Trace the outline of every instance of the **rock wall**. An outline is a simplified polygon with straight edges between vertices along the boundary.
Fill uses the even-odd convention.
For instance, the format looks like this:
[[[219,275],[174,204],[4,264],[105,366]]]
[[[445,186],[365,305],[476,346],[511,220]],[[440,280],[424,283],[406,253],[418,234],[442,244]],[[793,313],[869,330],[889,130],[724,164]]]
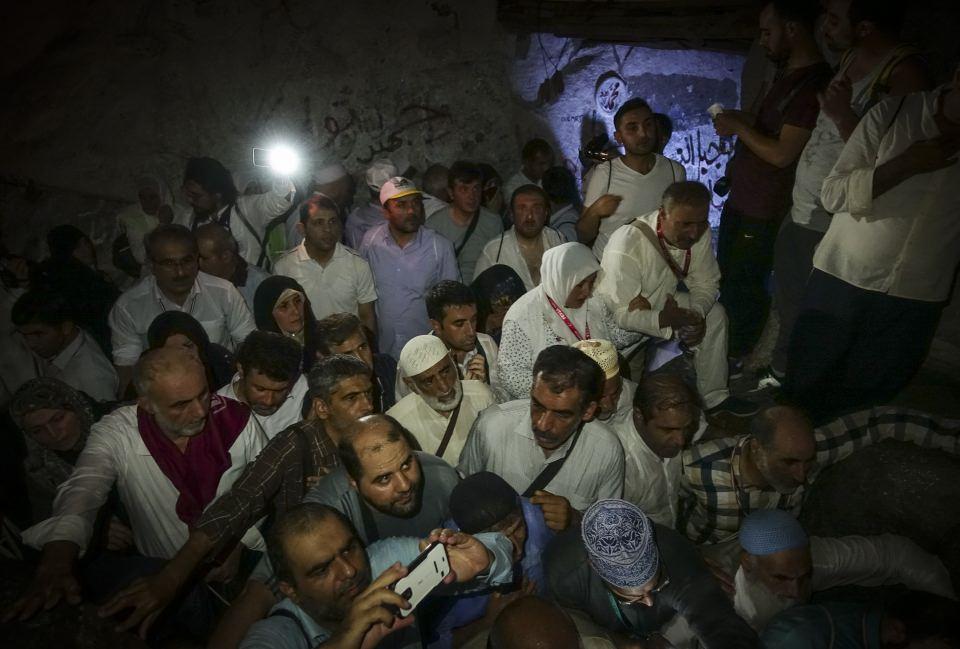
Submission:
[[[612,134],[612,110],[629,95],[640,94],[674,118],[678,131],[668,151],[684,161],[692,175],[710,180],[728,151],[706,132],[704,107],[716,100],[735,105],[742,57],[730,54],[647,49],[533,35],[518,37],[503,31],[495,21],[495,3],[426,1],[339,4],[289,0],[272,4],[250,0],[179,0],[141,4],[92,0],[58,22],[50,20],[27,32],[19,66],[4,77],[0,112],[0,174],[9,185],[0,197],[8,248],[42,254],[39,237],[49,224],[77,219],[87,228],[90,219],[75,212],[76,199],[50,200],[64,191],[102,200],[133,200],[131,180],[141,172],[159,172],[176,191],[185,158],[212,154],[234,171],[250,170],[251,148],[281,142],[294,143],[314,164],[339,159],[359,177],[373,157],[392,156],[401,168],[470,157],[492,163],[506,177],[517,170],[519,146],[531,136],[542,136],[556,144],[565,162],[577,172],[580,142],[604,129]],[[622,80],[626,87],[603,111],[597,101],[597,85],[604,75]],[[48,198],[24,206],[22,186],[30,178]],[[110,225],[93,225],[95,236]],[[563,89],[550,85],[561,77]],[[48,43],[37,53],[36,42]],[[34,227],[22,228],[27,217]]]

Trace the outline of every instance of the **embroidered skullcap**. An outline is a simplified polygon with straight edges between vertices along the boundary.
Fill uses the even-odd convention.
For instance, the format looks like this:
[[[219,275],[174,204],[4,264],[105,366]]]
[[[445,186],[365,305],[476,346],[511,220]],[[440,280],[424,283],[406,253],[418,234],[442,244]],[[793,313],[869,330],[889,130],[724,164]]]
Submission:
[[[442,360],[448,353],[446,346],[438,337],[431,335],[420,335],[413,338],[405,344],[400,354],[398,366],[403,375],[411,378],[427,370]]]
[[[399,176],[399,172],[397,167],[391,159],[376,159],[368,168],[365,175],[365,181],[368,187],[374,191],[379,192],[383,184],[391,178]]]
[[[601,339],[591,339],[576,342],[573,346],[585,354],[597,363],[603,371],[606,379],[613,378],[619,374],[619,361],[616,349],[613,344],[609,341]]]
[[[311,175],[311,179],[314,184],[321,185],[331,183],[348,175],[348,173],[342,164],[338,162],[333,162],[321,166],[315,169]]]
[[[740,528],[739,535],[740,544],[744,551],[752,555],[759,556],[772,554],[791,549],[809,546],[809,541],[806,533],[797,518],[788,512],[778,509],[760,509],[749,514],[744,520]]]
[[[634,504],[618,499],[605,499],[598,501],[585,512],[582,522],[581,533],[591,566],[604,581],[618,588],[639,588],[652,581],[657,575],[660,560],[652,520]]]

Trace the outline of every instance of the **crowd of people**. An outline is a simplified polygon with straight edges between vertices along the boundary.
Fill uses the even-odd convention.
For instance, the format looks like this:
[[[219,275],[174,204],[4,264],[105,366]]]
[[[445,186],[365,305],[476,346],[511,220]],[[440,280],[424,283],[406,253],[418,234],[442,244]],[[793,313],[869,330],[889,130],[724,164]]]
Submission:
[[[829,0],[821,17],[814,1],[766,0],[760,15],[760,43],[780,70],[756,101],[756,111],[724,109],[713,118],[718,135],[737,137],[715,255],[708,218],[712,192],[664,154],[671,123],[640,97],[627,99],[613,117],[621,153],[586,169],[582,185],[542,138],[523,145],[521,168],[505,182],[492,166],[462,160],[412,173],[383,158],[366,168],[358,207],[353,176],[338,162],[312,170],[309,179],[235,177],[212,157],[187,161],[179,204],[156,176],[137,180],[137,202],[120,213],[112,265],[128,277],[123,289],[100,268],[91,238],[70,224],[48,232],[49,258],[36,263],[9,253],[3,260],[1,555],[37,564],[20,600],[4,604],[3,621],[24,620],[61,602],[94,601],[103,617],[157,645],[285,649],[397,647],[616,647],[620,648],[957,647],[959,604],[945,565],[908,538],[896,536],[811,537],[798,519],[807,488],[821,470],[887,438],[960,456],[960,421],[887,405],[920,368],[949,295],[960,255],[960,200],[948,187],[960,179],[960,66],[949,81],[936,87],[918,51],[897,41],[901,2]],[[776,391],[777,405],[763,407],[729,388],[759,341],[773,293],[780,338],[758,387]],[[409,616],[409,593],[392,589],[424,547],[444,545],[451,575]],[[900,586],[897,596],[852,601],[817,597],[836,585]],[[715,424],[740,420],[739,435]],[[842,55],[832,69],[822,48]],[[689,362],[662,365],[663,354]]]

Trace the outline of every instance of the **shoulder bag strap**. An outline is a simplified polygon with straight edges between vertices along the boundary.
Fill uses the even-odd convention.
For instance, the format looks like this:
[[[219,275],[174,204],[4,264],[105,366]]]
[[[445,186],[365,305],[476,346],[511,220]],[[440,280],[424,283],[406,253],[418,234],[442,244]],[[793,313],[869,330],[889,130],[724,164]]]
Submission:
[[[531,498],[536,491],[544,489],[560,471],[567,460],[573,453],[582,430],[582,424],[575,434],[573,439],[564,457],[547,465],[535,479],[531,483],[523,493],[523,497]]]
[[[678,281],[684,281],[682,275],[678,274],[673,261],[667,257],[661,246],[658,238],[653,230],[647,223],[635,219],[632,225],[640,231],[664,260]]]
[[[505,234],[505,231],[501,233],[500,242],[499,240],[498,250],[496,258],[496,262],[499,263],[500,261],[500,257],[502,250],[503,242]]]
[[[480,209],[478,209],[471,220],[463,239],[459,246],[456,247],[455,252],[457,259],[473,234],[478,224],[480,217]]]
[[[234,203],[230,208],[235,210],[239,219],[260,247],[260,255],[256,265],[261,267],[266,256],[266,236],[261,238],[241,210],[238,203]],[[229,216],[226,224],[229,230]],[[229,209],[227,213],[229,214]]]
[[[301,621],[293,612],[285,609],[279,609],[269,614],[269,617],[281,617],[292,620],[297,626],[306,641],[308,647],[312,646],[313,640],[308,634]]]
[[[435,454],[437,457],[442,458],[454,431],[458,418],[459,413],[465,397],[461,397],[460,402],[452,412],[450,416],[441,442]]]

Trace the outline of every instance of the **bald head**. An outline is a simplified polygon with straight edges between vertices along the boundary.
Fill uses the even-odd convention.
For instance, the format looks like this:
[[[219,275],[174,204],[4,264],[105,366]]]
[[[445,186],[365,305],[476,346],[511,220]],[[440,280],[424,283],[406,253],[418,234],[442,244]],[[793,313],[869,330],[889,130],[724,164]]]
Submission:
[[[506,606],[495,620],[490,632],[488,647],[492,649],[576,649],[580,647],[579,634],[571,618],[557,604],[533,595],[518,598]]]
[[[805,484],[816,457],[816,442],[811,422],[804,412],[796,408],[788,406],[773,406],[761,412],[750,424],[751,446],[751,460],[768,485],[782,493],[792,493]]]
[[[206,381],[205,370],[203,365],[196,357],[180,347],[162,347],[145,352],[135,365],[133,381],[138,397],[148,397],[152,386],[157,383],[164,383],[186,377],[199,377]]]
[[[200,270],[208,274],[224,279],[231,280],[236,272],[239,255],[238,243],[229,230],[216,223],[209,223],[201,226],[195,232],[199,256],[199,264]]]
[[[373,414],[358,419],[343,437],[339,446],[339,451],[347,473],[355,480],[359,480],[363,473],[363,466],[362,459],[366,456],[372,454],[379,454],[386,446],[398,443],[405,439],[403,427],[392,417],[380,414]]]

